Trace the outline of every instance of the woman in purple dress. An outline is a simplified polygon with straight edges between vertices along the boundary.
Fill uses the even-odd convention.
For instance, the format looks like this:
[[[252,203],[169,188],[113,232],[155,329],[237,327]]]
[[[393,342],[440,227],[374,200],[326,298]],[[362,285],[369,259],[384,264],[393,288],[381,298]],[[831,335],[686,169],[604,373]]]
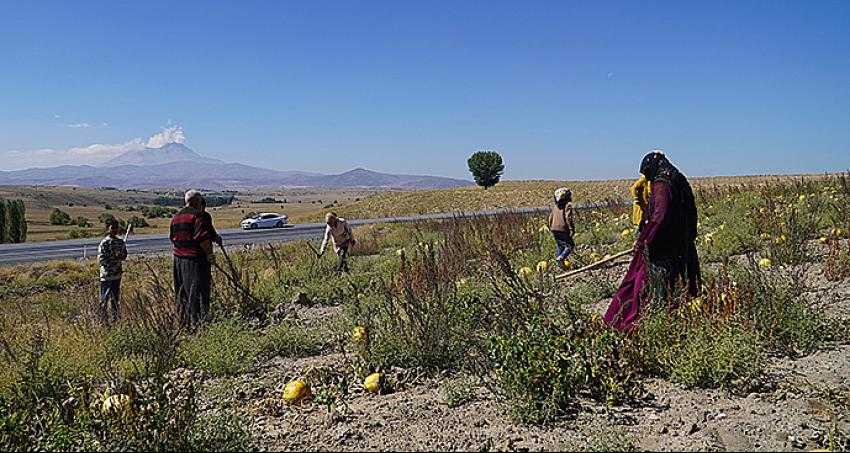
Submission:
[[[700,292],[700,279],[699,262],[695,244],[697,229],[697,212],[693,191],[685,176],[674,167],[661,151],[654,151],[645,156],[641,164],[640,171],[651,184],[649,211],[643,218],[638,238],[634,246],[635,252],[627,272],[604,317],[606,322],[621,331],[630,331],[639,320],[646,305],[653,298],[672,299],[681,285],[686,285],[688,294],[695,296]]]

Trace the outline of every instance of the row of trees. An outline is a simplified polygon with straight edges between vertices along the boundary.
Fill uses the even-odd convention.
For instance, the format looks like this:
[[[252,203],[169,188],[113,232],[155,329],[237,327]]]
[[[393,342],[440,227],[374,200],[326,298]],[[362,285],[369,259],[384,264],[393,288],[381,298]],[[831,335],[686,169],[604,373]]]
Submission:
[[[22,200],[14,200],[6,201],[0,198],[0,243],[21,243],[26,241],[27,234],[26,209]]]

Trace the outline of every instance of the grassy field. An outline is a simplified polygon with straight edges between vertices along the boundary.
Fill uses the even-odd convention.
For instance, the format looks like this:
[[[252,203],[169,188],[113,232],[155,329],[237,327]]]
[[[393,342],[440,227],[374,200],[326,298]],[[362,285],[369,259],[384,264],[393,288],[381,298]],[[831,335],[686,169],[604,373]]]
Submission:
[[[700,224],[698,246],[704,269],[704,291],[697,299],[655,297],[639,328],[629,336],[609,330],[599,317],[623,272],[621,264],[560,284],[551,262],[554,245],[540,217],[520,216],[412,225],[361,227],[351,275],[334,277],[332,256],[317,259],[303,242],[232,253],[234,262],[214,272],[215,292],[209,324],[193,333],[175,327],[168,258],[134,256],[127,265],[122,322],[110,327],[98,322],[94,263],[61,262],[0,269],[0,289],[4,307],[0,321],[0,445],[2,449],[219,451],[252,448],[293,450],[314,449],[616,449],[672,445],[685,449],[702,449],[711,424],[731,413],[733,427],[757,425],[745,438],[767,449],[785,449],[787,434],[775,435],[776,428],[816,431],[805,439],[809,448],[848,449],[850,388],[846,383],[850,276],[850,182],[844,176],[801,180],[748,180],[715,188],[712,183],[699,183]],[[635,236],[626,212],[602,209],[581,215],[572,267],[630,247]],[[301,404],[289,405],[280,397],[285,385],[296,378],[310,387],[311,393]],[[492,193],[547,191],[558,183],[509,183]],[[378,393],[364,391],[364,377],[380,372]],[[810,384],[775,376],[782,363]],[[793,395],[804,395],[817,412],[800,410]],[[709,393],[713,399],[696,408],[693,402]],[[410,195],[379,195],[363,203]],[[433,194],[472,194],[475,188]],[[650,412],[629,423],[628,414]],[[648,387],[666,393],[647,397]],[[594,183],[621,188],[624,182]],[[484,431],[494,438],[480,443]]]

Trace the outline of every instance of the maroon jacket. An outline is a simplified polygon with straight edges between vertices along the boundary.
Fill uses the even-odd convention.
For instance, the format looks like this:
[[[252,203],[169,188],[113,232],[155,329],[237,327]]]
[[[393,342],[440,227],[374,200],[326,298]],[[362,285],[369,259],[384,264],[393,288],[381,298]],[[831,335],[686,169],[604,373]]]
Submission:
[[[200,244],[205,241],[211,241],[215,238],[216,234],[211,221],[211,216],[205,215],[203,211],[195,209],[191,207],[184,207],[173,217],[170,228],[170,239],[173,245],[173,255],[179,257],[188,257],[193,258],[207,256]]]

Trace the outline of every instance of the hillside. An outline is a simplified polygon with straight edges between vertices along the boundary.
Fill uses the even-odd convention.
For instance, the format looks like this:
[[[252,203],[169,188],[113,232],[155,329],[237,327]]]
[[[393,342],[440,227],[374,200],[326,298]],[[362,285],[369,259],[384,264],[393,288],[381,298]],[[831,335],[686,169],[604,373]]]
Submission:
[[[129,151],[109,160],[100,166],[111,167],[126,165],[157,165],[185,161],[222,163],[222,161],[202,156],[181,143],[170,143],[158,148],[146,148],[139,150]]]
[[[217,190],[236,190],[262,188],[308,187],[337,189],[349,188],[429,189],[459,187],[470,185],[470,181],[427,175],[402,175],[382,173],[360,168],[339,174],[321,174],[299,171],[285,171],[263,168],[237,163],[230,163],[202,156],[181,143],[169,143],[161,147],[128,151],[98,166],[86,165],[71,165],[10,171],[0,171],[0,185],[62,185],[86,187],[110,186],[124,189],[135,188],[149,189],[156,188],[185,189],[189,187],[199,187]]]

